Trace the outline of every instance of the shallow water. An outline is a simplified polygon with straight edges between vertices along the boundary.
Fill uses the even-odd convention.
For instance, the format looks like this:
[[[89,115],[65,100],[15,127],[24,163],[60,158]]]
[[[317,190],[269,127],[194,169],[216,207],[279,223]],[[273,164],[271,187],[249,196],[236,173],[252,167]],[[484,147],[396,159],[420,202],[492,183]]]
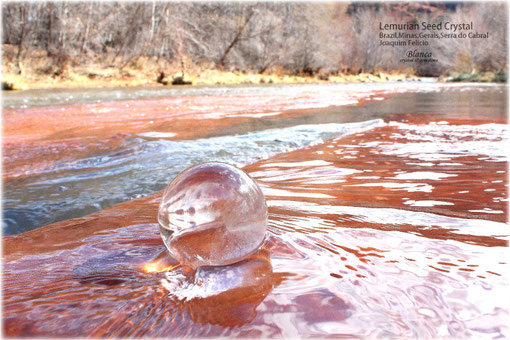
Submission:
[[[429,84],[423,88],[410,84],[380,94],[367,86],[362,96],[356,87],[333,87],[323,98],[321,85],[305,96],[299,89],[273,96],[262,113],[272,112],[274,107],[290,108],[297,97],[313,96],[316,108],[283,110],[279,115],[258,116],[252,109],[269,93],[242,104],[237,96],[215,98],[192,97],[213,110],[232,108],[220,118],[202,116],[198,109],[183,110],[187,119],[176,119],[172,129],[151,129],[122,108],[126,101],[105,103],[121,120],[92,112],[99,104],[81,104],[13,109],[4,111],[4,222],[13,221],[12,234],[48,223],[54,218],[67,220],[3,238],[3,329],[5,336],[72,337],[278,337],[417,338],[510,337],[510,309],[508,303],[508,172],[505,86],[485,86]],[[160,238],[157,217],[160,191],[183,167],[205,160],[222,160],[242,166],[257,181],[266,197],[269,211],[268,237],[262,249],[244,261],[230,266],[201,268],[195,273],[171,258]],[[182,97],[136,101],[156,118],[169,119],[156,109],[165,101],[183,101]],[[318,109],[329,100],[355,98],[359,103]],[[130,132],[112,138],[125,118]],[[47,118],[48,126],[34,124],[38,113]],[[54,110],[69,112],[60,121]],[[103,209],[120,201],[147,195],[127,202]],[[83,117],[101,117],[99,124]],[[173,109],[173,119],[181,113],[178,106]]]
[[[3,105],[5,109],[51,106],[55,105],[89,103],[99,103],[120,100],[154,99],[168,97],[188,97],[192,96],[203,97],[234,96],[248,96],[252,99],[263,95],[267,99],[276,96],[293,101],[296,97],[319,92],[323,94],[332,92],[338,94],[338,87],[348,91],[355,90],[360,94],[367,91],[387,91],[392,87],[404,88],[402,87],[415,88],[417,84],[409,83],[396,83],[340,84],[285,84],[243,85],[183,86],[147,86],[114,88],[116,87],[83,88],[39,89],[23,91],[12,91],[3,93]],[[297,100],[294,105],[315,107],[314,100],[303,102]],[[425,87],[429,84],[434,82],[433,78],[423,78],[424,83],[419,82],[419,87]],[[337,101],[343,99],[338,97],[332,101]],[[320,100],[324,104],[324,96]]]
[[[108,89],[37,91],[5,94],[4,103],[3,132],[3,177],[4,181],[3,204],[3,234],[16,234],[58,221],[85,215],[119,203],[159,191],[180,171],[189,166],[204,161],[224,161],[241,166],[279,153],[297,149],[374,124],[379,124],[381,120],[403,119],[412,111],[414,116],[441,117],[468,117],[476,119],[505,120],[505,86],[452,84],[386,83],[372,84],[211,87]]]
[[[288,151],[346,133],[354,129],[360,129],[380,124],[381,119],[358,123],[311,125],[302,125],[278,130],[272,129],[243,135],[216,137],[186,141],[157,140],[151,137],[135,137],[123,143],[121,147],[112,153],[63,162],[41,170],[37,174],[4,182],[4,232],[10,234],[17,233],[57,221],[84,215],[130,199],[138,198],[163,189],[177,173],[192,165],[211,160],[227,162],[236,165],[240,165],[281,152]]]
[[[7,336],[180,337],[346,337],[350,338],[387,337],[421,338],[510,337],[508,303],[504,298],[508,290],[507,161],[508,128],[505,124],[459,120],[404,120],[384,123],[318,144],[259,161],[244,168],[262,187],[269,209],[269,235],[263,249],[243,262],[224,267],[201,268],[194,274],[169,256],[160,238],[156,222],[159,194],[118,205],[91,215],[41,228],[20,235],[4,237],[4,331]]]

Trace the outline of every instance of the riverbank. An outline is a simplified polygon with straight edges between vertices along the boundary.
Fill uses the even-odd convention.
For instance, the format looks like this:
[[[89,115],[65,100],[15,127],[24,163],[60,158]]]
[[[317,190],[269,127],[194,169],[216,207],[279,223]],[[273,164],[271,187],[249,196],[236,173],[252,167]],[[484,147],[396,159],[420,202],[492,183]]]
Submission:
[[[119,68],[96,65],[87,65],[70,68],[63,73],[49,74],[27,66],[23,72],[15,71],[13,66],[4,64],[2,68],[2,90],[17,90],[75,88],[92,87],[124,87],[147,86],[198,85],[234,85],[257,84],[352,83],[366,83],[420,80],[410,71],[349,74],[340,73],[327,75],[323,74],[318,75],[286,74],[282,71],[262,74],[237,71],[228,71],[216,69],[197,69],[183,75],[178,71],[159,71],[152,67],[132,67]],[[507,74],[503,72],[484,72],[482,73],[463,73],[437,78],[441,82],[490,82],[503,83],[507,82]]]
[[[63,58],[51,56],[45,51],[35,51],[18,62],[16,46],[2,45],[2,90],[16,90],[100,87],[168,86],[175,85],[227,85],[260,84],[341,83],[368,83],[392,81],[417,80],[419,79],[412,68],[368,73],[360,72],[354,73],[350,71],[340,72],[320,70],[292,71],[270,66],[263,72],[220,69],[210,62],[198,64],[186,59],[172,62],[158,58],[141,57],[125,62],[114,57],[92,60],[80,56]],[[441,82],[507,82],[506,72],[478,72],[476,73],[453,73],[437,78]]]
[[[2,45],[2,90],[27,90],[31,89],[97,87],[126,87],[150,85],[226,85],[276,83],[286,84],[303,83],[358,83],[392,81],[399,81],[417,78],[411,68],[390,72],[361,73],[353,74],[338,72],[328,72],[321,70],[308,70],[300,72],[292,72],[278,68],[268,68],[263,72],[230,70],[217,68],[213,63],[196,64],[186,59],[179,62],[171,62],[158,58],[141,57],[125,63],[114,57],[102,59],[92,62],[83,60],[79,57],[60,59],[56,57],[50,57],[46,51],[36,51],[25,57],[18,64],[17,57],[17,47],[9,45]]]
[[[152,72],[148,70],[139,70],[127,68],[121,69],[94,66],[92,67],[78,67],[67,71],[63,74],[57,76],[43,73],[30,72],[23,75],[12,72],[5,72],[2,76],[3,90],[19,90],[78,87],[126,87],[150,85],[226,85],[249,84],[279,83],[284,84],[309,83],[347,83],[352,82],[359,83],[393,81],[399,81],[417,78],[413,75],[401,73],[361,73],[357,75],[339,74],[324,76],[314,76],[279,74],[275,73],[269,74],[262,74],[219,70],[213,69],[182,75],[178,72]]]
[[[440,81],[449,82],[482,82],[487,83],[491,82],[498,83],[506,83],[508,79],[508,76],[506,72],[501,71],[499,72],[483,72],[461,73],[456,73],[447,77],[440,78]]]

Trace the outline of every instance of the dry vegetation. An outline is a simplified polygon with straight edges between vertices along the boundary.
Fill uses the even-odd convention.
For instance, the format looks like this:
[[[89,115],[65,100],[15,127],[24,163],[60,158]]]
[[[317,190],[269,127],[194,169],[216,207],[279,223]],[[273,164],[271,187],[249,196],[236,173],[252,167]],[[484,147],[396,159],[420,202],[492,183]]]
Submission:
[[[444,5],[421,3],[416,4],[320,3],[261,2],[257,3],[191,2],[63,2],[12,2],[2,4],[3,51],[2,62],[3,81],[12,83],[17,88],[52,86],[136,85],[162,83],[170,84],[184,74],[184,81],[190,81],[194,84],[335,81],[374,81],[416,75],[436,76],[459,73],[496,72],[506,71],[506,5],[502,3],[467,3],[448,8]],[[406,48],[380,46],[378,37],[381,18],[388,22],[435,21],[447,19],[454,22],[474,22],[477,27],[492,32],[489,40],[462,39],[454,41],[436,40],[422,51],[433,50],[440,62],[433,64],[400,64],[399,60]]]

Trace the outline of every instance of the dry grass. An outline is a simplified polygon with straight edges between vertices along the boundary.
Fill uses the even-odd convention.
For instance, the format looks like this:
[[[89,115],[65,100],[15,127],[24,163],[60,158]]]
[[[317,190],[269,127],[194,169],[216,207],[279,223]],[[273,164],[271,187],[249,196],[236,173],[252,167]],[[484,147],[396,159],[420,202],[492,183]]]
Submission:
[[[95,62],[90,58],[85,62],[78,58],[68,58],[55,63],[55,58],[51,58],[43,51],[30,52],[30,57],[25,57],[18,68],[15,57],[17,53],[16,47],[8,45],[3,45],[2,52],[2,82],[11,85],[16,90],[21,90],[41,88],[86,87],[106,87],[156,85],[163,83],[171,84],[172,80],[181,75],[182,69],[181,62],[169,62],[158,58],[141,57],[124,64],[119,60],[108,59]],[[196,65],[185,59],[183,63],[185,73],[184,80],[196,85],[233,84],[290,83],[311,83],[330,82],[334,83],[355,82],[373,82],[401,80],[414,77],[412,70],[389,73],[379,72],[375,74],[362,73],[357,75],[339,74],[310,76],[306,75],[291,75],[280,69],[274,69],[263,74],[218,70],[211,64]]]

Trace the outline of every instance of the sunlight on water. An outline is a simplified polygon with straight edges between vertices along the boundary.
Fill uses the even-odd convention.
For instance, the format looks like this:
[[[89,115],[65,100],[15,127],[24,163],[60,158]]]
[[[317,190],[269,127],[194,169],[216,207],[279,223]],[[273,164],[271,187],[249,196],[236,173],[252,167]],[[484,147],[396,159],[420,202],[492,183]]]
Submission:
[[[505,146],[508,141],[506,124],[494,124],[473,126],[442,124],[390,124],[386,126],[331,141],[298,154],[284,155],[249,167],[254,177],[264,183],[262,188],[268,200],[271,228],[275,250],[272,257],[273,270],[297,274],[294,279],[279,286],[265,301],[268,305],[295,306],[300,296],[315,292],[322,296],[321,309],[344,310],[343,318],[325,315],[313,322],[307,314],[278,312],[273,317],[286,327],[297,326],[300,336],[339,335],[357,337],[421,337],[508,336],[509,310],[500,298],[508,288],[506,258],[509,254],[505,244],[509,234],[506,222],[484,219],[489,208],[474,211],[471,207],[486,204],[484,178],[491,179],[506,166]],[[442,167],[445,172],[421,171],[422,166],[408,163],[417,153],[416,149],[423,157],[437,162],[454,159],[460,163]],[[341,166],[352,166],[336,173],[327,169],[351,149],[358,156]],[[469,186],[471,201],[456,198],[453,190]],[[495,191],[506,196],[504,180],[493,180],[492,184],[499,184]],[[404,210],[407,206],[426,207],[427,211]],[[435,136],[426,140],[434,147],[423,147],[423,136]],[[353,188],[372,188],[365,196]],[[459,147],[460,139],[469,143],[469,148]],[[506,205],[493,202],[494,206],[506,211]],[[484,176],[478,171],[482,163],[486,166]],[[375,173],[379,176],[358,176],[358,173]],[[470,177],[478,172],[478,180]],[[478,211],[478,216],[467,217]],[[355,185],[361,179],[367,182]]]
[[[193,87],[177,88],[172,87],[72,90],[43,90],[6,93],[3,106],[19,108],[4,110],[3,159],[4,197],[4,234],[14,234],[65,219],[86,215],[124,201],[141,197],[164,188],[163,178],[171,177],[186,167],[200,162],[213,160],[229,162],[239,166],[339,135],[335,124],[356,121],[406,116],[410,110],[429,115],[487,118],[500,117],[504,109],[504,86],[492,85],[417,83],[373,84],[321,84],[258,86]],[[455,166],[458,162],[452,161],[432,162],[439,153],[423,155],[420,151],[410,163],[442,167]],[[341,159],[354,159],[356,150],[341,150]],[[409,187],[426,191],[430,188],[413,182]],[[20,97],[26,102],[22,108],[14,104]],[[442,147],[432,142],[419,148]],[[467,151],[473,147],[461,141]],[[363,105],[350,106],[354,100]],[[401,148],[400,152],[418,152]],[[402,186],[402,184],[382,184],[386,186]],[[320,179],[334,184],[336,180]],[[421,134],[420,139],[432,138]]]
[[[463,103],[470,111],[452,112],[453,118],[432,119],[417,115],[396,115],[385,123],[380,119],[350,124],[307,124],[192,140],[170,140],[141,133],[122,140],[116,149],[75,159],[56,160],[50,168],[32,168],[33,174],[9,179],[3,187],[9,194],[4,200],[4,209],[20,209],[8,217],[20,225],[27,219],[39,221],[62,210],[66,219],[69,207],[81,217],[3,238],[3,323],[8,336],[70,337],[269,338],[510,338],[508,218],[508,125],[469,118],[472,111],[485,112],[484,107]],[[265,196],[268,208],[268,236],[262,250],[230,266],[187,268],[170,255],[160,237],[157,216],[162,193],[136,199],[102,210],[123,197],[136,197],[162,189],[181,168],[211,158],[244,166],[243,170],[256,180]]]
[[[72,335],[85,328],[95,336],[247,337],[394,337],[414,338],[509,337],[509,308],[503,298],[508,290],[508,247],[506,171],[507,160],[501,148],[508,138],[506,125],[465,125],[408,124],[399,125],[378,123],[367,128],[301,149],[280,154],[245,167],[246,171],[259,182],[267,200],[269,211],[269,237],[262,251],[241,262],[228,266],[199,268],[195,273],[177,264],[161,243],[155,218],[160,195],[129,202],[84,218],[53,226],[62,232],[48,234],[41,228],[32,232],[36,240],[41,229],[45,238],[35,244],[28,238],[4,243],[8,254],[4,268],[4,303],[10,314],[3,320],[14,333],[31,328],[35,334]],[[414,163],[412,149],[424,154],[440,155],[433,162],[441,171],[431,171],[429,166]],[[425,149],[416,147],[424,130],[436,135],[434,143],[441,147]],[[462,139],[474,146],[468,150],[457,147],[457,132],[464,130]],[[99,313],[94,307],[103,302],[118,313]],[[33,284],[32,269],[35,264],[41,279]],[[456,165],[437,166],[454,158]],[[415,184],[428,190],[416,190]],[[504,214],[489,214],[499,210]]]

